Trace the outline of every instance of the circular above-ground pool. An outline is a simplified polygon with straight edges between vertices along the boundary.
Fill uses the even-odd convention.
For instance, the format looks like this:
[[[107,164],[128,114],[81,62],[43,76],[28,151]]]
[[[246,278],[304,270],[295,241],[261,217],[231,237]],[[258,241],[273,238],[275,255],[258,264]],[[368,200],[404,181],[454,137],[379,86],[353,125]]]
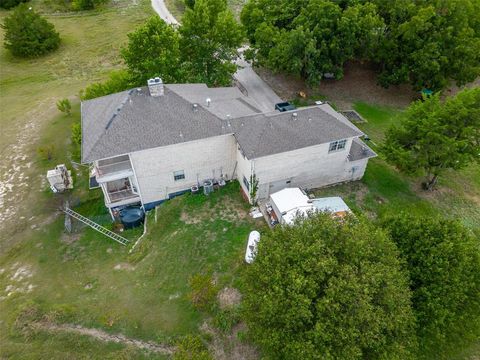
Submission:
[[[144,214],[143,210],[137,207],[128,207],[126,208],[121,210],[120,213],[120,219],[122,223],[126,229],[130,229],[139,226],[144,222],[144,218],[145,214]]]

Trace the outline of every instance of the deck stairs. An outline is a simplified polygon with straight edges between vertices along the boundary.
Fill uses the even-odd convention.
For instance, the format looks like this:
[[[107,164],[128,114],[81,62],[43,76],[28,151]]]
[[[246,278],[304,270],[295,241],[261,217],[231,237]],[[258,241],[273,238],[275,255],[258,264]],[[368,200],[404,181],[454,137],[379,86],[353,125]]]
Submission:
[[[67,207],[67,208],[63,209],[64,213],[78,220],[104,235],[117,242],[125,246],[131,241],[115,233],[96,223],[78,213]]]

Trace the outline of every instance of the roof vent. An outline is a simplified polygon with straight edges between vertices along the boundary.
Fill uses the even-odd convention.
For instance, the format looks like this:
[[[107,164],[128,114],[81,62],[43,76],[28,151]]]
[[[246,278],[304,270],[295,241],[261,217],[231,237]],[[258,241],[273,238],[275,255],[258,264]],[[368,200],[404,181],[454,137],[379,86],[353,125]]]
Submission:
[[[209,107],[211,103],[211,99],[209,97],[208,99],[207,97],[206,102],[207,107]]]
[[[197,112],[198,110],[198,105],[199,104],[196,103],[192,104],[192,108],[194,112]]]
[[[296,121],[298,119],[298,115],[295,111],[293,114],[292,112],[292,120]]]
[[[149,79],[147,83],[148,83],[149,92],[152,97],[156,97],[163,96],[164,94],[164,86],[162,80],[158,77],[154,77],[156,78]]]

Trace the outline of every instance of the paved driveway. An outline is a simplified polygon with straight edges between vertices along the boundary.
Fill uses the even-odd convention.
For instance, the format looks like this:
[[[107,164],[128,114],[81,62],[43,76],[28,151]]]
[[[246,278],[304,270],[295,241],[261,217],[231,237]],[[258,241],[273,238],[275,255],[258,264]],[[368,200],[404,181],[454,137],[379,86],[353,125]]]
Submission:
[[[275,110],[275,104],[283,101],[256,73],[252,68],[251,64],[246,61],[241,57],[236,62],[240,67],[234,75],[235,79],[246,89],[247,95],[255,101],[262,112],[270,112]],[[239,49],[240,54],[242,49]]]
[[[253,99],[258,106],[260,111],[267,112],[274,111],[275,104],[282,101],[278,95],[255,73],[250,64],[241,57],[236,62],[240,67],[234,75],[234,77],[246,91],[248,96]],[[179,23],[170,12],[166,6],[164,0],[152,0],[152,6],[156,13],[168,24],[178,25]],[[245,48],[241,48],[237,50],[241,54]]]
[[[170,12],[166,6],[164,0],[152,0],[151,3],[154,10],[159,16],[162,19],[168,24],[178,25],[179,23]]]

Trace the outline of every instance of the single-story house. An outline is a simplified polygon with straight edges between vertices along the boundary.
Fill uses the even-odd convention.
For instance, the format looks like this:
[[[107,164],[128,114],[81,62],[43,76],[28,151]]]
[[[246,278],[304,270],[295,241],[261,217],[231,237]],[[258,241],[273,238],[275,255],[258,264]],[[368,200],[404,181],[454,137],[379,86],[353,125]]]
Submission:
[[[310,199],[304,191],[297,187],[294,188],[286,188],[270,195],[269,199],[269,203],[273,210],[277,219],[280,224],[292,225],[297,217],[306,217],[315,212],[330,212],[333,216],[342,217],[352,212],[342,198],[338,197],[330,197]]]
[[[254,100],[233,87],[209,88],[204,84],[165,84],[157,78],[149,80],[148,86],[129,90],[85,101],[81,103],[82,131],[82,163],[94,165],[96,180],[103,190],[106,205],[110,210],[137,203],[147,210],[168,199],[188,190],[194,185],[202,185],[205,180],[222,181],[238,179],[245,197],[251,202],[254,186],[257,199],[267,199],[269,195],[287,187],[315,188],[360,179],[363,175],[369,158],[377,155],[360,139],[364,133],[326,103],[285,112],[261,112]]]

